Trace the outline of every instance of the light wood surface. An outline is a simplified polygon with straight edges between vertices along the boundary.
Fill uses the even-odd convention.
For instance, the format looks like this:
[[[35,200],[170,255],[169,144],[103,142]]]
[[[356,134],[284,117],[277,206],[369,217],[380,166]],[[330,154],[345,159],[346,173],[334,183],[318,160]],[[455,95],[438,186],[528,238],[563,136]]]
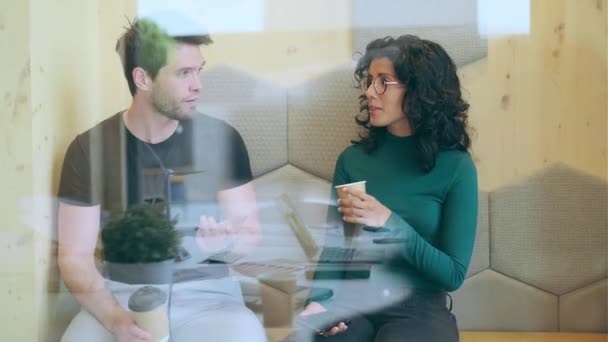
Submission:
[[[491,191],[522,179],[555,163],[560,163],[604,179],[607,175],[607,127],[606,123],[607,95],[606,1],[590,0],[575,1],[563,0],[530,0],[530,19],[523,13],[514,14],[513,20],[529,21],[531,30],[526,34],[493,36],[488,37],[488,55],[486,59],[461,68],[462,83],[471,105],[470,116],[472,125],[476,131],[473,148],[478,167],[479,183],[482,189]]]
[[[604,342],[608,341],[608,334],[587,334],[565,333],[531,333],[509,332],[461,332],[460,341],[463,342]]]
[[[81,131],[124,107],[130,97],[120,69],[120,61],[114,50],[116,40],[127,23],[126,15],[133,19],[136,12],[137,0],[102,0],[54,2],[38,0],[4,1],[0,4],[0,39],[8,49],[3,49],[2,76],[0,87],[3,101],[0,105],[4,119],[0,131],[0,162],[3,166],[3,197],[0,208],[3,219],[3,234],[0,238],[0,260],[4,261],[2,265],[0,300],[9,316],[5,316],[2,340],[10,341],[59,340],[60,331],[51,327],[56,309],[50,292],[56,292],[59,286],[59,276],[53,251],[55,207],[53,201],[56,194],[61,163],[67,144]]]
[[[608,342],[608,334],[594,334],[572,333],[559,333],[515,332],[460,332],[460,342]],[[289,333],[289,329],[273,328],[265,328],[270,342],[278,342],[285,338]]]

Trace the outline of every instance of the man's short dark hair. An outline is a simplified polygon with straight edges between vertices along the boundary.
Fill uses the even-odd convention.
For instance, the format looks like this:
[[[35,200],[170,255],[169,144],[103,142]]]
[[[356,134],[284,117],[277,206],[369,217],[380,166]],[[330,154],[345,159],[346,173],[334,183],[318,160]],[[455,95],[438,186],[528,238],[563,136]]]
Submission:
[[[132,74],[133,70],[137,67],[143,68],[153,80],[154,80],[161,68],[167,64],[169,55],[178,43],[200,46],[201,45],[210,45],[213,41],[209,35],[171,36],[157,24],[150,20],[146,19],[136,20],[127,27],[125,32],[118,40],[116,46],[116,50],[121,59],[124,75],[127,81],[132,96],[134,96],[137,90]]]

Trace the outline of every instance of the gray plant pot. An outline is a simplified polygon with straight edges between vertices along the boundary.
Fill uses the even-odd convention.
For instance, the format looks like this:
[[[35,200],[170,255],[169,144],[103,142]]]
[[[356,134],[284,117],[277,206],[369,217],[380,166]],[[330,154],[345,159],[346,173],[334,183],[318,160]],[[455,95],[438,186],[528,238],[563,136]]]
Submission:
[[[175,262],[174,259],[164,261],[147,263],[123,263],[105,262],[105,268],[108,278],[112,280],[129,284],[168,284],[172,282]]]

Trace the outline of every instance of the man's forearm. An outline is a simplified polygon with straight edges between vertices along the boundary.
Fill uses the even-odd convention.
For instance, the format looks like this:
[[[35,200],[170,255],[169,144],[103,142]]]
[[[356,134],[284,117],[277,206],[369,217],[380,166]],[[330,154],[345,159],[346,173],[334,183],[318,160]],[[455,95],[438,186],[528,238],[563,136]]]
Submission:
[[[104,279],[97,270],[93,262],[89,261],[75,260],[78,258],[62,258],[59,263],[62,277],[67,287],[82,306],[89,312],[109,331],[113,331],[118,321],[128,314],[119,304],[113,296],[110,290],[106,288]]]

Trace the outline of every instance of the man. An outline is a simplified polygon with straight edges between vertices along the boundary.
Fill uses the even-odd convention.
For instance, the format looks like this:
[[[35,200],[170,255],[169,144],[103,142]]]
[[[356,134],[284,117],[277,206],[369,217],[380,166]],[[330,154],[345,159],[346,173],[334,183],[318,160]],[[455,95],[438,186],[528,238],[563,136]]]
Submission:
[[[117,48],[133,99],[129,108],[112,116],[74,139],[67,150],[62,170],[59,194],[60,201],[58,217],[59,241],[59,267],[65,284],[82,306],[82,310],[73,320],[63,336],[63,341],[150,341],[151,335],[136,325],[126,308],[126,302],[133,287],[104,279],[95,264],[95,253],[105,218],[132,206],[156,199],[172,191],[163,188],[162,176],[168,170],[180,169],[204,172],[193,175],[203,198],[216,200],[224,220],[220,222],[211,216],[202,216],[197,240],[202,249],[214,244],[210,237],[222,236],[244,228],[251,237],[259,234],[259,225],[248,155],[244,143],[236,130],[222,121],[195,112],[201,89],[200,73],[205,63],[199,46],[213,43],[209,36],[196,31],[180,36],[150,20],[141,20],[132,24],[118,41]],[[247,341],[265,340],[264,332],[254,315],[243,306],[237,283],[227,278],[203,283],[181,292],[174,288],[171,314],[172,340]],[[149,176],[152,169],[161,170],[161,177]]]

